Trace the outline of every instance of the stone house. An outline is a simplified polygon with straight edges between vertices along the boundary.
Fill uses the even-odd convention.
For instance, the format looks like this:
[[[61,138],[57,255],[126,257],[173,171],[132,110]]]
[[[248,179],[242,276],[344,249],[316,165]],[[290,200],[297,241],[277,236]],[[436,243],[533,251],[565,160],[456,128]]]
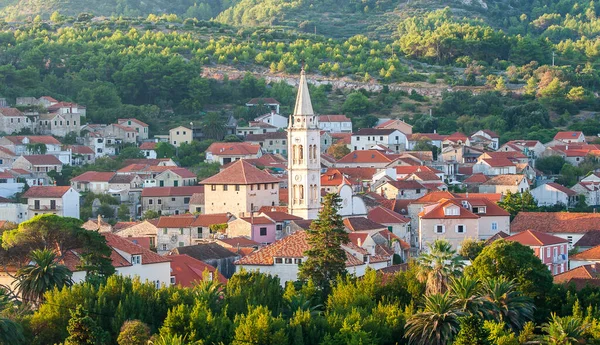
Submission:
[[[249,217],[241,217],[233,221],[229,222],[227,230],[227,237],[238,237],[242,236],[254,241],[265,244],[269,244],[276,241],[276,223],[272,220],[266,217],[254,216],[253,215]]]
[[[35,124],[32,120],[19,110],[15,108],[0,108],[0,133],[11,134],[27,129],[31,130],[33,132]]]
[[[197,184],[197,175],[185,168],[173,167],[158,174],[153,178],[156,180],[156,184],[160,187],[167,187],[174,186],[172,187],[187,186],[193,186]]]
[[[38,215],[50,213],[65,217],[80,218],[80,194],[72,188],[68,186],[32,186],[24,193],[22,197],[27,200],[28,215],[30,219]]]
[[[149,135],[149,125],[137,119],[133,118],[126,118],[122,119],[117,119],[117,124],[128,127],[133,128],[138,134],[138,140],[144,140],[148,139]]]
[[[217,162],[223,165],[242,159],[249,159],[260,158],[264,152],[260,145],[256,144],[252,144],[244,142],[224,143],[212,143],[206,151],[206,160],[209,162]]]
[[[265,152],[266,153],[281,154],[285,156],[287,155],[287,132],[283,131],[278,132],[273,132],[261,134],[248,134],[245,139],[245,142],[256,145],[260,145]]]
[[[157,237],[157,252],[162,255],[177,247],[189,246],[190,245],[195,244],[195,240],[199,238],[198,233],[192,225],[195,220],[195,217],[191,215],[179,215],[175,216],[161,216],[156,226],[158,230]]]
[[[344,115],[318,115],[318,125],[321,130],[333,133],[352,133],[352,120]]]
[[[512,193],[522,193],[529,190],[529,183],[524,175],[507,174],[495,176],[483,183],[479,187],[479,193],[500,193],[505,194],[510,191]]]
[[[115,172],[105,172],[87,171],[80,175],[74,177],[70,180],[72,188],[79,192],[92,192],[97,194],[106,193],[109,189],[109,181],[115,176]]]
[[[537,202],[538,206],[546,206],[563,205],[567,207],[573,207],[577,202],[577,192],[559,184],[551,182],[549,183],[543,184],[531,190],[531,194]]]
[[[62,170],[62,162],[52,155],[25,155],[17,158],[14,162],[12,166],[13,169],[21,169],[31,171],[38,180],[47,185],[51,180],[48,176],[48,172],[53,171],[60,173]]]
[[[141,196],[142,204],[141,214],[149,210],[153,210],[162,215],[177,215],[187,213],[192,195],[196,193],[204,193],[204,186],[186,186],[184,187],[155,187],[143,188]]]
[[[382,129],[396,129],[405,134],[406,135],[411,135],[413,132],[413,126],[399,119],[392,119],[385,121],[377,125],[375,128]]]
[[[384,145],[389,149],[397,153],[406,150],[408,144],[406,135],[398,130],[394,129],[363,128],[354,133],[351,138],[351,145],[353,150],[368,150],[377,145]]]

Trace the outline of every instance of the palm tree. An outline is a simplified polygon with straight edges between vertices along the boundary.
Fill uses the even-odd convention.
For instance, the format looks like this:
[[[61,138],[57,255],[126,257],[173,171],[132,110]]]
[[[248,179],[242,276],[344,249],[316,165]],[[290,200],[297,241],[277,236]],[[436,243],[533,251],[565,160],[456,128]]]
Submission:
[[[194,287],[194,291],[197,299],[203,302],[208,305],[211,310],[216,311],[218,308],[219,304],[223,299],[224,294],[223,290],[223,286],[217,279],[218,272],[215,272],[214,279],[207,279],[208,277],[205,273],[204,280],[197,283]]]
[[[479,280],[469,277],[463,276],[456,278],[452,278],[449,288],[449,292],[452,297],[456,299],[458,307],[463,313],[470,314],[477,317],[486,318],[490,313],[493,306],[482,295],[482,289]]]
[[[485,299],[493,306],[492,314],[498,321],[506,323],[513,331],[518,332],[528,320],[532,320],[535,307],[530,298],[524,296],[516,289],[516,285],[514,281],[509,281],[504,278],[493,278],[484,281],[483,287]]]
[[[202,129],[206,138],[210,139],[219,140],[223,139],[226,133],[225,121],[219,113],[215,113],[211,112],[212,113],[207,113],[204,117],[202,121]]]
[[[442,345],[448,344],[457,333],[459,329],[459,319],[463,314],[458,308],[457,301],[447,292],[443,294],[433,294],[425,297],[425,305],[423,311],[413,315],[408,321],[405,328],[408,339],[410,344],[421,345],[429,344]]]
[[[60,289],[64,286],[71,286],[72,282],[71,277],[72,273],[67,267],[56,262],[56,256],[54,252],[50,250],[45,249],[41,250],[34,250],[29,254],[31,262],[29,265],[18,270],[16,275],[17,281],[16,287],[19,292],[22,299],[31,303],[36,304],[42,301],[44,293],[49,290],[56,288]]]
[[[571,345],[581,343],[585,340],[584,334],[588,326],[581,318],[573,316],[560,317],[553,313],[550,322],[543,325],[541,330],[547,334],[543,337],[546,343],[554,345]]]
[[[290,299],[286,301],[283,311],[283,315],[287,318],[291,318],[297,311],[308,311],[312,317],[321,314],[321,310],[323,305],[319,304],[313,306],[311,300],[307,298],[303,293],[293,295]]]
[[[444,293],[447,289],[449,279],[454,276],[458,276],[462,270],[463,264],[452,248],[451,244],[445,239],[438,239],[429,245],[429,252],[421,254],[417,260],[418,270],[417,278],[422,282],[426,282],[426,290],[427,294],[435,294]]]
[[[21,344],[24,340],[21,325],[8,318],[0,315],[0,344]],[[14,301],[11,301],[4,289],[0,289],[0,311],[4,311],[14,306]]]

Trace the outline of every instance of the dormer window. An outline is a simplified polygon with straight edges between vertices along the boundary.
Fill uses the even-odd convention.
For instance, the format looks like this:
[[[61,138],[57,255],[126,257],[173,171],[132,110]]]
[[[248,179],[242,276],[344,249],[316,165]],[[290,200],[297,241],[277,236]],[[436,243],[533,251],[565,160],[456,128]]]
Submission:
[[[132,255],[131,259],[131,263],[134,265],[138,265],[141,264],[142,259],[141,255]]]
[[[454,206],[452,207],[448,207],[444,209],[444,214],[447,216],[457,216],[459,215],[459,211],[458,207]]]

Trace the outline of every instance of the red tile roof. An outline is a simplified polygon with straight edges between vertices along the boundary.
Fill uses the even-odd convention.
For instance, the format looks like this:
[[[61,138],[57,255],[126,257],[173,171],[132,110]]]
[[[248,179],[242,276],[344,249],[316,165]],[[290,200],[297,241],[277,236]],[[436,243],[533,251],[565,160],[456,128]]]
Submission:
[[[575,254],[570,256],[570,260],[592,261],[600,261],[600,246],[596,246],[581,252]]]
[[[0,151],[4,152],[5,153],[10,156],[15,156],[15,153],[7,148],[2,146],[0,146]]]
[[[4,138],[14,143],[15,144],[23,144],[23,139],[28,138],[30,142],[30,143],[34,143],[53,144],[59,145],[62,143],[55,138],[51,136],[5,136]]]
[[[581,135],[582,137],[582,132],[578,131],[563,131],[559,132],[555,135],[554,140],[571,140],[579,138]]]
[[[15,108],[0,108],[0,115],[6,116],[9,117],[13,117],[24,116],[24,114],[19,110]]]
[[[426,166],[419,165],[417,166],[399,166],[395,167],[396,173],[402,175],[408,175],[417,172],[424,172],[424,171],[436,173],[443,173],[440,170]]]
[[[503,175],[498,175],[493,177],[487,181],[482,184],[485,185],[493,185],[508,186],[512,186],[519,185],[522,181],[526,179],[525,175],[511,174],[507,174]]]
[[[94,154],[94,152],[90,147],[83,145],[70,145],[66,148],[76,154]]]
[[[61,165],[62,167],[62,163],[59,159],[52,155],[24,155],[23,158],[25,159],[33,165]]]
[[[427,189],[425,186],[416,180],[402,180],[398,181],[390,181],[384,182],[400,190],[417,189]]]
[[[427,212],[424,209],[418,216],[423,219],[477,219],[480,217],[469,210],[462,206],[460,202],[450,199],[452,200],[440,200],[439,204]],[[446,215],[444,208],[453,206],[457,206],[459,209],[459,215]]]
[[[338,170],[339,169],[331,168],[321,175],[321,186],[331,186],[336,187],[345,184],[352,185],[353,183]]]
[[[460,140],[464,142],[468,139],[467,135],[464,134],[459,132],[455,132],[447,136],[445,139],[451,141],[456,141]]]
[[[373,176],[377,173],[377,168],[363,168],[365,167],[358,168],[350,167],[348,168],[335,168],[340,172],[345,175],[353,179],[360,181],[371,181]]]
[[[171,261],[169,259],[161,256],[149,250],[127,240],[117,235],[110,233],[103,232],[102,234],[105,238],[109,246],[116,249],[129,254],[134,254],[143,256],[142,257],[141,265],[167,262]]]
[[[64,194],[68,192],[71,187],[69,186],[33,186],[28,189],[22,196],[24,198],[61,198]]]
[[[157,145],[157,143],[155,142],[144,142],[139,146],[140,150],[155,150]]]
[[[191,287],[204,280],[204,275],[205,271],[210,272],[214,275],[218,270],[214,267],[192,257],[186,254],[176,255],[172,254],[167,257],[172,261],[170,262],[171,268],[171,275],[175,277],[175,284],[184,287]],[[218,281],[223,284],[227,284],[227,279],[220,273],[218,273]]]
[[[502,200],[503,195],[500,193],[454,193],[454,195],[458,198],[470,200],[468,199],[486,199],[494,203],[496,203]]]
[[[233,238],[229,238],[221,239],[217,240],[217,243],[227,248],[234,247],[232,248],[243,247],[249,247],[253,248],[256,247],[260,247],[261,245],[260,243],[249,239],[245,237],[235,237]]]
[[[506,241],[511,241],[518,242],[523,245],[528,246],[545,246],[559,244],[564,243],[568,243],[568,241],[562,238],[555,236],[539,232],[537,231],[527,230],[505,238]]]
[[[413,179],[417,179],[423,181],[441,181],[441,179],[439,176],[432,172],[426,171],[417,171],[405,177],[405,180]]]
[[[130,121],[135,123],[143,127],[148,127],[149,125],[137,119],[133,118],[127,118],[123,119],[119,119],[118,118],[117,123],[122,125],[125,121],[126,122]]]
[[[164,216],[160,217],[156,228],[187,228],[191,227],[196,218],[192,215],[177,215],[175,216]]]
[[[489,178],[482,173],[478,173],[472,175],[463,181],[465,183],[483,183],[487,181],[488,181]]]
[[[204,186],[187,186],[183,187],[151,187],[143,188],[141,197],[158,197],[181,196],[191,196],[196,193],[204,193]]]
[[[280,222],[292,220],[301,220],[302,218],[290,214],[286,212],[274,211],[269,211],[271,210],[267,211],[261,211],[265,216],[271,219],[276,222]],[[269,208],[269,206],[266,206],[265,209]],[[263,209],[262,207],[261,210]]]
[[[600,230],[600,213],[582,213],[560,212],[519,212],[511,223],[511,232],[519,232],[527,230],[533,230],[548,233],[585,233],[591,230]]]
[[[430,140],[431,141],[443,141],[446,137],[446,136],[438,134],[439,133],[414,133],[412,134],[407,136],[410,141]]]
[[[575,283],[577,289],[581,289],[587,284],[594,286],[600,286],[600,267],[596,264],[590,264],[588,265],[583,265],[560,274],[554,275],[554,283],[559,284],[566,284]]]
[[[57,102],[59,101],[54,98],[50,96],[43,96],[39,98],[44,99],[50,102],[55,103],[59,103]]]
[[[319,115],[319,122],[351,122],[351,119],[350,119],[344,115]]]
[[[352,231],[362,231],[375,230],[386,229],[386,226],[376,222],[364,217],[348,217],[343,220],[343,223],[346,228]]]
[[[177,175],[183,178],[196,178],[197,176],[196,174],[185,168],[177,167],[169,167],[169,169],[167,169],[164,171],[168,170]]]
[[[456,196],[452,193],[447,191],[435,191],[429,193],[418,199],[413,202],[416,203],[436,203],[443,199],[450,199],[455,197]]]
[[[116,174],[113,172],[104,172],[88,171],[71,179],[72,182],[107,182]]]
[[[225,213],[219,214],[204,214],[198,215],[191,225],[191,226],[196,227],[208,227],[215,224],[225,224],[230,220],[231,216]]]
[[[260,225],[261,224],[274,224],[274,221],[266,217],[257,216],[253,217],[244,217],[238,218],[243,220],[246,222],[254,225],[256,224]]]
[[[202,184],[236,184],[245,185],[263,183],[280,183],[279,179],[268,173],[255,167],[249,163],[242,159],[236,162],[221,172],[200,182]]]
[[[367,218],[370,220],[379,224],[396,224],[400,223],[405,224],[410,222],[410,218],[388,209],[380,206],[377,206],[369,211]]]
[[[489,158],[485,158],[480,161],[487,163],[490,167],[508,167],[513,166],[516,164],[515,163],[506,158],[495,158],[491,159]]]
[[[376,150],[358,150],[350,153],[338,160],[338,163],[366,163],[364,164],[373,163],[390,163],[399,157],[398,155],[387,155],[380,151]]]
[[[210,145],[206,151],[218,156],[232,156],[255,155],[258,153],[261,148],[261,146],[257,144],[253,144],[242,142],[238,142],[226,143],[218,142]]]
[[[577,194],[576,192],[568,188],[557,183],[551,182],[552,183],[547,183],[547,185],[553,188],[566,194],[568,195],[566,196],[576,196]]]

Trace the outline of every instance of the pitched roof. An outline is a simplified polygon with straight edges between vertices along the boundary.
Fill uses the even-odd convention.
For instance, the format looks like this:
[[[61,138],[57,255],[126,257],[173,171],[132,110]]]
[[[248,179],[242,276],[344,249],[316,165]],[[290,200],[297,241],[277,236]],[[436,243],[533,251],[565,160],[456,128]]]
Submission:
[[[513,166],[516,164],[510,160],[509,159],[500,157],[501,158],[484,158],[480,161],[487,163],[490,167],[500,167]]]
[[[280,222],[292,220],[300,220],[303,218],[296,216],[292,215],[286,212],[276,211],[272,211],[268,210],[270,211],[259,211],[262,213],[267,217],[271,219],[276,222]],[[266,206],[265,209],[269,208],[269,206]],[[263,209],[262,207],[261,210]]]
[[[420,214],[419,212],[419,217],[423,219],[477,219],[480,217],[461,205],[458,201],[451,199],[446,200],[441,200],[436,206],[429,210],[423,210]],[[445,214],[445,208],[454,206],[458,207],[459,211],[459,215],[449,215]]]
[[[482,173],[478,173],[472,175],[463,181],[465,183],[483,183],[489,180],[489,178],[485,175]]]
[[[555,135],[554,140],[566,140],[575,139],[579,138],[582,134],[582,132],[580,131],[563,131],[559,132]]]
[[[413,179],[416,178],[422,181],[441,181],[441,179],[438,175],[433,172],[425,171],[417,171],[405,177],[405,180]]]
[[[499,138],[499,135],[496,133],[490,130],[486,129],[485,129],[481,131],[487,134],[492,138]],[[474,132],[473,135],[475,134]]]
[[[117,249],[126,253],[131,254],[142,255],[141,265],[169,262],[169,259],[161,256],[154,252],[148,249],[142,247],[117,235],[108,232],[104,232],[100,233],[105,237],[108,246]]]
[[[62,165],[62,163],[56,156],[50,155],[24,155],[23,158],[25,159],[33,165]]]
[[[196,218],[192,215],[178,215],[174,216],[164,216],[160,217],[158,222],[156,226],[159,228],[186,228],[191,227]]]
[[[413,202],[416,203],[436,203],[443,199],[450,199],[455,197],[455,194],[452,193],[447,191],[435,191],[429,193],[418,199]]]
[[[350,120],[346,115],[319,115],[319,122],[351,122],[351,118]]]
[[[7,148],[2,146],[0,146],[0,151],[4,152],[5,153],[10,156],[15,156],[15,153]]]
[[[140,150],[155,150],[157,145],[157,143],[155,142],[144,142],[139,146]]]
[[[593,230],[585,233],[574,245],[576,247],[593,247],[599,245],[600,245],[600,230]]]
[[[68,151],[69,149],[72,153],[79,154],[94,154],[94,151],[90,147],[83,145],[71,145],[67,146]]]
[[[246,222],[254,225],[255,224],[274,224],[274,221],[266,217],[254,216],[256,217],[244,217],[238,218]]]
[[[133,118],[125,118],[121,119],[118,119],[117,122],[118,124],[122,124],[129,121],[133,122],[139,125],[144,127],[148,127],[149,125],[145,123],[140,120]]]
[[[528,230],[521,232],[505,238],[506,241],[511,241],[518,242],[523,245],[528,246],[545,246],[563,243],[569,243],[566,239],[540,232],[531,230]]]
[[[499,231],[491,237],[486,240],[485,243],[486,246],[491,244],[492,243],[497,240],[504,239],[511,236],[502,231]]]
[[[401,180],[399,181],[388,181],[384,182],[400,190],[417,189],[427,189],[425,186],[416,180]]]
[[[411,173],[426,171],[436,173],[443,173],[443,172],[437,169],[422,165],[418,165],[414,166],[397,166],[393,168],[395,169],[397,174],[406,175],[413,174]]]
[[[485,185],[491,185],[510,186],[517,185],[521,183],[524,179],[526,179],[525,175],[511,174],[507,174],[503,175],[498,175],[493,177],[487,181],[482,184]]]
[[[249,239],[245,237],[235,237],[233,238],[226,238],[217,240],[217,244],[218,243],[226,247],[235,247],[233,248],[242,247],[249,247],[251,248],[260,247],[260,243]]]
[[[402,215],[394,211],[381,206],[377,206],[369,211],[367,218],[372,221],[381,224],[410,223],[410,218]]]
[[[471,195],[467,198],[459,198],[453,199],[461,203],[465,201],[469,203],[473,207],[485,207],[485,213],[478,213],[477,215],[481,217],[494,216],[510,216],[510,213],[505,210],[496,204],[497,201],[488,198],[482,197],[477,197],[477,193],[474,193],[474,195]]]
[[[200,244],[192,245],[188,246],[178,247],[172,250],[172,253],[181,254],[186,254],[194,258],[202,261],[218,259],[230,258],[239,256],[234,253],[216,243],[202,243]]]
[[[433,141],[442,141],[447,138],[446,137],[446,136],[438,134],[439,133],[414,133],[410,135],[408,135],[407,134],[408,140],[413,141],[428,140]]]
[[[600,245],[575,254],[570,256],[570,260],[592,261],[600,261]]]
[[[60,145],[60,141],[59,141],[55,138],[51,136],[5,136],[4,138],[14,143],[15,144],[23,144],[23,140],[26,138],[28,139],[30,143],[54,144],[59,145]]]
[[[353,134],[353,136],[375,135],[389,135],[399,130],[391,128],[362,128]]]
[[[24,198],[60,198],[72,188],[69,186],[32,186],[21,196]]]
[[[545,184],[555,189],[564,193],[568,196],[576,196],[577,194],[576,192],[568,188],[557,183],[556,183],[553,182]]]
[[[342,220],[345,227],[352,231],[362,231],[375,230],[386,229],[387,227],[370,219],[363,217],[349,217]]]
[[[527,230],[533,230],[548,233],[585,233],[592,230],[600,230],[600,213],[582,213],[560,212],[519,212],[511,223],[511,232],[519,232]]]
[[[157,197],[180,196],[191,196],[196,193],[204,193],[204,186],[186,186],[182,187],[148,187],[142,189],[142,197]]]
[[[468,200],[472,198],[479,199],[486,199],[494,203],[496,203],[502,200],[503,194],[501,193],[454,193],[454,194],[457,198],[466,199]]]
[[[175,284],[180,285],[183,287],[192,287],[197,283],[204,280],[204,272],[207,271],[213,274],[217,273],[217,269],[214,267],[192,257],[184,254],[182,255],[169,255],[168,257],[171,261],[171,276],[175,276]],[[220,283],[225,284],[228,280],[219,272],[217,279],[218,279]]]
[[[102,172],[92,171],[88,171],[71,179],[72,182],[108,182],[114,175],[115,177],[115,172]]]
[[[216,142],[218,143],[213,143],[207,148],[206,152],[210,152],[214,155],[223,156],[233,156],[252,155],[256,155],[261,148],[261,145],[242,142],[234,142],[230,143]]]
[[[293,115],[300,116],[310,116],[314,115],[314,114],[307,82],[305,74],[304,68],[301,69],[299,84],[298,89]]]
[[[24,116],[24,114],[19,110],[15,108],[0,108],[0,115],[6,116],[9,117],[13,117]]]
[[[366,163],[364,164],[373,163],[390,163],[399,157],[398,155],[389,155],[377,150],[359,150],[351,152],[337,161],[339,163]]]
[[[559,284],[566,284],[575,283],[577,289],[581,289],[587,284],[594,286],[600,286],[600,267],[596,264],[587,264],[556,275],[553,277],[554,283]]]
[[[202,184],[238,184],[243,185],[263,183],[280,183],[279,179],[268,173],[255,167],[249,163],[242,159],[240,159],[224,170],[215,175],[200,182]]]

